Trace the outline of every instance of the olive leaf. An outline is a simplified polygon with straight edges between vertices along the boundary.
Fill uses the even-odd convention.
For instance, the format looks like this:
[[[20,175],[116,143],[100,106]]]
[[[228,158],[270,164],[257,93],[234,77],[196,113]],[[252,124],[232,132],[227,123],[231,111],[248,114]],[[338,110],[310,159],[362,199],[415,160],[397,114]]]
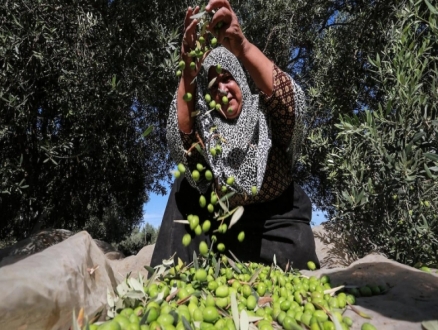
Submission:
[[[236,293],[233,291],[231,294],[231,310],[234,323],[236,330],[239,330],[239,315],[237,302],[236,297]]]
[[[208,87],[208,89],[212,89],[211,88],[214,84],[216,81],[216,77],[215,77],[209,82]]]
[[[228,213],[229,212],[229,208],[227,206],[219,197],[220,196],[217,196],[216,191],[215,193],[217,197],[218,197],[218,200],[220,206],[225,213]]]
[[[174,264],[174,256],[172,256],[172,257],[168,259],[164,259],[162,260],[162,264],[167,267],[168,267]]]
[[[129,278],[128,280],[128,284],[135,290],[144,292],[144,289],[140,282],[137,279],[133,278]]]
[[[72,319],[73,330],[80,330],[80,326],[79,326],[77,321],[76,318],[75,314],[75,310],[73,308]]]
[[[233,269],[239,274],[241,274],[242,273],[240,269],[238,268],[233,260],[229,259],[228,258],[228,262]]]
[[[142,133],[142,137],[145,137],[149,135],[153,130],[153,126],[152,125],[150,126]]]
[[[108,288],[107,289],[107,302],[110,307],[111,307],[115,306],[115,301],[116,297],[113,291]]]
[[[181,316],[181,317],[184,327],[185,330],[192,330],[192,328],[190,324],[187,319],[183,316]]]
[[[205,11],[201,11],[203,12],[200,12],[196,14],[191,16],[190,19],[199,19],[205,17],[203,16],[207,14],[207,12]]]
[[[141,300],[144,296],[144,292],[138,291],[130,291],[126,293],[124,297],[135,299]]]
[[[332,314],[334,313],[329,312],[328,315],[334,324],[335,328],[335,330],[343,330],[343,329],[338,319],[335,315]]]
[[[147,318],[151,310],[152,309],[147,309],[145,313],[142,317],[139,323],[140,326],[144,324],[146,324]]]
[[[196,271],[197,270],[199,269],[198,258],[196,252],[197,251],[193,251],[193,263]]]
[[[250,280],[248,284],[251,285],[254,283],[254,282],[258,277],[260,273],[263,269],[262,267],[261,267],[257,269],[253,274],[250,279]]]
[[[243,330],[248,330],[249,328],[249,322],[248,315],[245,309],[242,309],[240,316],[240,329]]]
[[[197,110],[191,113],[191,117],[195,117],[199,115],[200,114],[200,110]]]
[[[198,142],[196,145],[195,143],[195,147],[200,154],[202,151],[200,146]]]
[[[187,220],[174,220],[175,223],[185,224],[189,224],[189,221]]]
[[[239,206],[234,210],[234,213],[230,221],[230,223],[228,227],[229,229],[235,224],[239,221],[242,216],[244,211],[244,207],[243,206]],[[275,254],[274,257],[275,259]]]
[[[426,330],[438,330],[438,320],[432,320],[428,321],[423,321],[421,325]]]
[[[215,266],[214,278],[217,279],[219,275],[220,269],[220,264],[218,261]]]
[[[368,319],[372,319],[372,317],[365,313],[361,311],[360,311],[352,305],[347,301],[348,306],[357,314],[362,317]]]
[[[235,256],[231,250],[228,250],[228,251],[234,259],[235,261],[241,264],[243,263]]]

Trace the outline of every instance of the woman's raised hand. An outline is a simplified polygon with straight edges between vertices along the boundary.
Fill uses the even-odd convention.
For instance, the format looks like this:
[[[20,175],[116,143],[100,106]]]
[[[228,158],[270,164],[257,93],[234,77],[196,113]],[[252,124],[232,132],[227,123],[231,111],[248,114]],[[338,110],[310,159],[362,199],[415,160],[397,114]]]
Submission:
[[[213,35],[217,38],[219,43],[221,44],[237,57],[240,58],[243,54],[247,41],[242,31],[236,15],[232,9],[229,2],[226,0],[210,0],[205,9],[209,12],[215,11],[208,28]]]
[[[197,34],[197,29],[198,19],[192,19],[191,17],[199,12],[199,5],[194,9],[190,7],[187,10],[184,22],[184,31],[183,40],[181,48],[181,57],[185,64],[184,75],[187,77],[195,77],[199,71],[200,65],[200,61],[197,62],[195,68],[191,68],[189,64],[193,61],[190,55],[189,56],[190,51],[196,48]]]

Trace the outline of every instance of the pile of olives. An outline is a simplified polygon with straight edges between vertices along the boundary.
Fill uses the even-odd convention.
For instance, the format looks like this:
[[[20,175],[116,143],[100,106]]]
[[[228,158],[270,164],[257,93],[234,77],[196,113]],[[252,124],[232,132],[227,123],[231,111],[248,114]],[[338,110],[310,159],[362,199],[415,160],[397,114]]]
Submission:
[[[346,309],[355,304],[356,298],[353,291],[340,290],[335,292],[331,289],[330,278],[326,275],[319,278],[312,276],[308,277],[295,270],[285,272],[275,265],[269,266],[257,263],[243,263],[229,259],[223,256],[217,261],[214,254],[210,253],[205,257],[199,257],[196,262],[189,265],[180,264],[169,266],[163,275],[155,276],[145,283],[144,291],[147,298],[137,300],[135,306],[119,310],[114,318],[103,323],[87,325],[90,330],[146,330],[150,329],[175,330],[199,329],[203,330],[228,329],[245,329],[254,328],[266,330],[279,329],[303,329],[322,330],[349,329],[353,324],[352,318],[343,315]],[[361,325],[363,330],[376,329],[371,323],[366,322]],[[368,296],[368,290],[363,287],[358,292],[364,296]],[[386,288],[379,288],[379,293]]]

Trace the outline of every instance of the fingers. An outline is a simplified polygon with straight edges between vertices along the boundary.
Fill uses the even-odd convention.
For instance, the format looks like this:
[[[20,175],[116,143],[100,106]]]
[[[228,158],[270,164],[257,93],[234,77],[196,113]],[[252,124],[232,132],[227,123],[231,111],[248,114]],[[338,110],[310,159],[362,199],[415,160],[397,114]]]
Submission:
[[[189,49],[194,47],[196,40],[196,27],[198,23],[198,20],[189,18],[193,15],[194,15],[199,12],[199,6],[198,6],[193,10],[190,6],[187,10],[184,25],[185,23],[185,29],[183,37],[183,44],[184,50],[186,53],[187,49]]]
[[[209,12],[214,9],[216,8],[220,8],[224,7],[230,10],[232,9],[228,0],[210,0],[208,4],[205,8],[207,12]]]
[[[209,23],[209,30],[213,33],[217,30],[218,26],[219,23],[224,24],[219,28],[226,28],[232,23],[234,18],[233,15],[234,14],[230,9],[223,7],[216,12]],[[237,22],[237,17],[236,20]]]
[[[188,7],[185,18],[184,23],[184,28],[187,29],[187,28],[190,24],[192,21],[192,19],[190,17],[198,13],[200,9],[198,5],[194,10],[192,7]]]

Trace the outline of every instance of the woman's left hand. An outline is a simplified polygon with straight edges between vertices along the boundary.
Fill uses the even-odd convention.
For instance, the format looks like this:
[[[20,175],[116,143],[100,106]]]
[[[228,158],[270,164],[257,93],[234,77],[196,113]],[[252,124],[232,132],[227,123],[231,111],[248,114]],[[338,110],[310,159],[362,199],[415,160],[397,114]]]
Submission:
[[[247,41],[242,31],[236,15],[232,9],[229,2],[226,0],[210,0],[205,9],[208,12],[216,11],[209,24],[208,30],[217,38],[219,43],[221,44],[237,57],[242,56]]]

